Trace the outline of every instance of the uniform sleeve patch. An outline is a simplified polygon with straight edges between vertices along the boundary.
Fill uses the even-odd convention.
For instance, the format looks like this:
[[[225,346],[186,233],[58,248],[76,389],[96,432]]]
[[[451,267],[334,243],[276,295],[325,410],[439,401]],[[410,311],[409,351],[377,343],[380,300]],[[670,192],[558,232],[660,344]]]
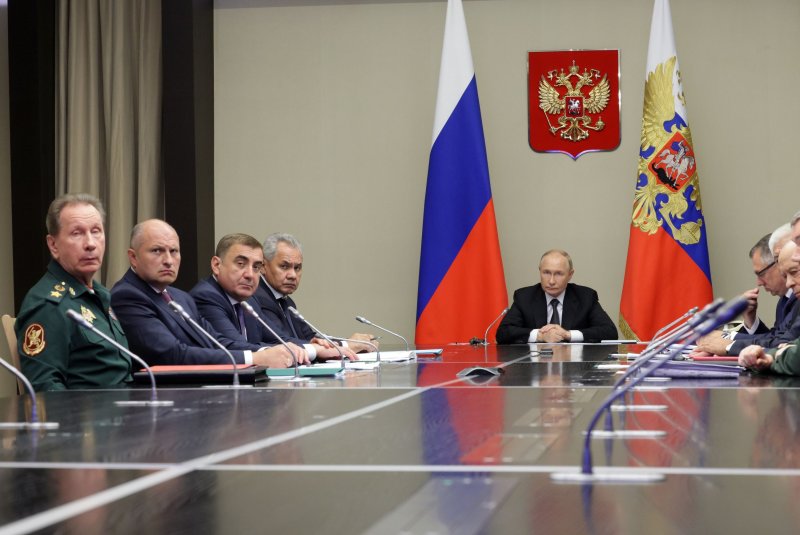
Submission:
[[[22,349],[25,354],[32,357],[37,355],[43,351],[46,345],[45,336],[45,331],[42,325],[38,323],[33,323],[26,328]]]

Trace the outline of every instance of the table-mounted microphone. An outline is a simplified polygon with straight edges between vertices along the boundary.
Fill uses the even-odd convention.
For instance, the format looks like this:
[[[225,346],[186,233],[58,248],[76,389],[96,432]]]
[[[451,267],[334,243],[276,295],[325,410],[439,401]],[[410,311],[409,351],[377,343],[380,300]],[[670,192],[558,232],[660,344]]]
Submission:
[[[410,351],[410,347],[408,342],[406,338],[401,335],[386,328],[376,324],[370,321],[362,316],[356,316],[355,319],[360,322],[374,327],[387,333],[399,338],[404,342],[406,347],[406,351]]]
[[[277,339],[289,352],[292,357],[292,359],[294,370],[294,376],[292,381],[305,381],[309,378],[299,376],[299,368],[296,354],[285,341],[283,338],[278,335],[274,329],[267,324],[253,308],[250,304],[243,300],[241,303],[242,308],[251,315]]]
[[[121,344],[98,329],[80,314],[74,310],[66,310],[66,316],[82,327],[93,332],[111,344],[120,351],[127,355],[145,369],[150,380],[151,388],[151,399],[148,401],[119,401],[115,402],[116,405],[125,406],[171,406],[175,403],[172,401],[159,401],[158,399],[155,379],[151,369],[147,363],[140,357]]]
[[[230,351],[213,336],[209,333],[197,322],[189,315],[181,305],[174,300],[170,300],[168,304],[172,309],[197,330],[200,332],[227,355],[231,362],[233,367],[233,381],[232,388],[239,388],[250,387],[253,385],[241,385],[239,380],[238,367],[235,359]],[[205,386],[210,387],[210,385]]]

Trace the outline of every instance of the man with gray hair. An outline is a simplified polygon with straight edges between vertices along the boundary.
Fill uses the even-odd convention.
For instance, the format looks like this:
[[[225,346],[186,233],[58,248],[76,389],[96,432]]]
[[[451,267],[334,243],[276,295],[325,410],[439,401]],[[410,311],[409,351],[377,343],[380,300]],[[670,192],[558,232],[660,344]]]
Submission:
[[[36,390],[60,390],[74,388],[121,386],[131,380],[131,362],[129,357],[99,336],[85,330],[65,315],[70,310],[78,313],[96,328],[125,347],[128,345],[121,325],[111,310],[109,290],[93,279],[102,264],[105,247],[104,221],[105,213],[99,199],[83,193],[62,195],[51,203],[46,218],[47,233],[46,240],[52,258],[45,274],[24,298],[15,325],[22,370]]]
[[[291,314],[289,307],[297,308],[291,296],[298,288],[302,277],[303,261],[302,245],[293,235],[285,233],[272,233],[263,242],[264,262],[260,284],[255,296],[268,323],[285,339],[296,339],[330,348],[330,344],[317,336],[311,327]],[[372,346],[356,342],[350,342],[345,345],[355,352],[372,351]],[[376,344],[372,336],[367,334],[355,333],[348,338],[355,340],[362,340]]]
[[[782,249],[791,237],[791,228],[788,223],[779,227],[772,233],[762,237],[750,251],[750,257],[758,286],[742,294],[750,302],[743,316],[743,325],[741,330],[728,336],[719,331],[714,331],[699,340],[694,355],[737,355],[746,347],[753,344],[769,348],[794,339],[800,336],[800,303],[792,290],[787,288],[785,273],[779,268],[777,260]],[[757,302],[760,285],[772,295],[780,296],[776,307],[774,327],[768,328],[757,316]]]

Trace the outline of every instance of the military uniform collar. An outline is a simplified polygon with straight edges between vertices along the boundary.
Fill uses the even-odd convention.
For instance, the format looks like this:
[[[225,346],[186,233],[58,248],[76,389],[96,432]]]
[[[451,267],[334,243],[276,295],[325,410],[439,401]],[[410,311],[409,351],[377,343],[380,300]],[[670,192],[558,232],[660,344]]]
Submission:
[[[96,288],[101,286],[97,281],[93,281],[93,286],[96,286],[95,290],[91,291],[84,284],[79,282],[70,274],[55,260],[51,259],[47,270],[60,282],[60,286],[64,288],[63,292],[68,292],[71,297],[76,297],[86,293],[96,293]]]

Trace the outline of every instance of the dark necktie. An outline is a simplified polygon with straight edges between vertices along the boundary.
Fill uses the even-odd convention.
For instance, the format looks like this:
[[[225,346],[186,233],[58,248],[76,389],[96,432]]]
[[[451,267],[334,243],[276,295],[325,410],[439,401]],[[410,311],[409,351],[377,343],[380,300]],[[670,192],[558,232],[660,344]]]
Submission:
[[[246,338],[247,336],[247,332],[245,322],[244,312],[242,307],[240,303],[237,303],[233,305],[238,320],[239,330],[242,335]]]
[[[558,311],[558,299],[552,299],[550,303],[552,308],[552,314],[550,322],[552,324],[560,324],[560,319]]]
[[[281,308],[292,333],[295,338],[299,338],[299,337],[292,320],[291,313],[288,312],[288,303],[287,298],[283,297],[278,299],[278,302]]]

